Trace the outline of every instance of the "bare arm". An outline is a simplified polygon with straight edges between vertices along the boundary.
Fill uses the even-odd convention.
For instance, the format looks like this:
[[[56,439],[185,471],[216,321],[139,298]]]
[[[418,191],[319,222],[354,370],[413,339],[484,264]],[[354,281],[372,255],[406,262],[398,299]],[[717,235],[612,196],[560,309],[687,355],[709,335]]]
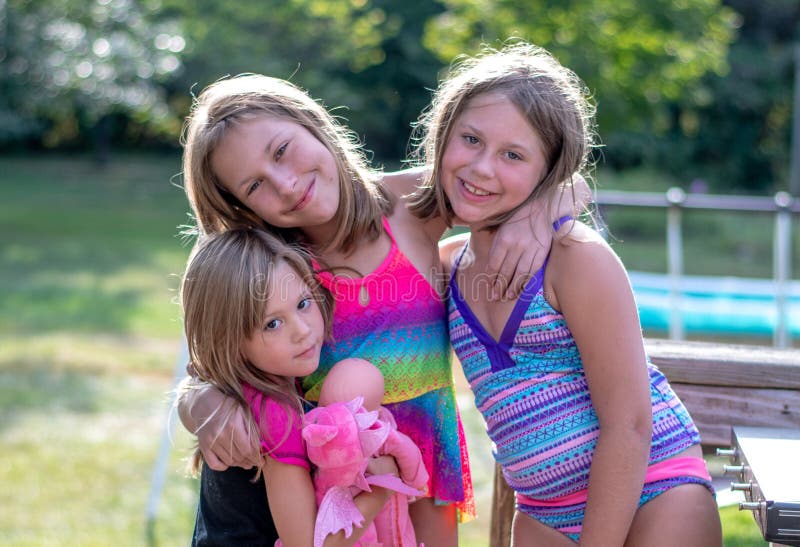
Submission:
[[[553,302],[563,313],[576,341],[583,363],[593,406],[599,419],[600,430],[590,472],[587,506],[580,544],[594,546],[623,545],[637,508],[648,461],[652,426],[648,372],[637,312],[631,288],[621,262],[600,237],[582,224],[576,224],[573,234],[554,244],[548,275],[554,292]]]
[[[490,252],[489,273],[494,278],[494,298],[514,298],[520,293],[531,276],[543,263],[553,237],[552,222],[566,215],[576,215],[591,199],[591,191],[583,176],[575,175],[571,184],[563,183],[561,196],[555,200],[550,211],[543,201],[535,201],[522,209],[499,229]],[[417,168],[384,173],[384,185],[400,201],[413,192],[421,180],[424,169]],[[418,219],[429,240],[435,244],[441,239],[447,228],[445,220],[436,217],[429,219]],[[445,255],[451,247],[440,248],[440,257],[446,269],[450,266],[450,255]]]
[[[493,279],[494,299],[512,299],[519,295],[532,274],[542,266],[553,239],[553,223],[564,216],[577,216],[592,199],[591,189],[585,179],[577,173],[572,178],[572,183],[562,183],[561,194],[549,205],[543,200],[536,200],[521,209],[498,230],[489,254],[488,272]]]
[[[180,420],[186,429],[197,436],[200,449],[204,460],[211,469],[222,472],[230,466],[236,466],[248,469],[259,465],[261,460],[259,454],[258,439],[250,437],[246,425],[247,417],[243,408],[209,384],[205,384],[187,375],[179,387],[176,404]],[[230,413],[230,420],[224,419]]]
[[[469,231],[452,235],[439,241],[439,253],[440,259],[444,272],[448,278],[452,271],[459,254],[470,237]]]
[[[308,471],[300,466],[282,463],[265,456],[263,469],[267,495],[272,516],[284,547],[310,547],[313,543],[314,533],[317,511],[313,483]],[[364,517],[363,527],[354,527],[349,539],[342,530],[336,534],[330,534],[325,538],[324,547],[348,547],[355,544],[389,499],[391,491],[380,487],[373,487],[371,492],[364,492],[354,498],[355,505]],[[379,469],[386,470],[397,469],[392,460],[378,463]]]
[[[317,509],[312,481],[308,470],[300,466],[282,463],[265,455],[263,469],[265,486],[269,505],[273,520],[284,547],[309,547],[313,544],[314,528]]]

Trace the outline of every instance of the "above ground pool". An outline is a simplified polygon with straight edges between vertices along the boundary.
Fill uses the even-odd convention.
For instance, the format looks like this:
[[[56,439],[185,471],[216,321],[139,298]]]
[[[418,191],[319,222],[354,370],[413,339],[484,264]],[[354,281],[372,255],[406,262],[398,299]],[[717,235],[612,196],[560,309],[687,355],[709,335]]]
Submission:
[[[677,304],[684,332],[702,334],[772,336],[777,328],[778,311],[776,298],[777,286],[773,280],[729,277],[684,276],[680,279]],[[672,314],[673,298],[670,292],[671,282],[667,275],[632,271],[628,273],[633,287],[643,329],[668,330],[670,318]],[[793,281],[785,285],[786,302],[785,311],[788,333],[792,337],[800,335],[800,282]]]

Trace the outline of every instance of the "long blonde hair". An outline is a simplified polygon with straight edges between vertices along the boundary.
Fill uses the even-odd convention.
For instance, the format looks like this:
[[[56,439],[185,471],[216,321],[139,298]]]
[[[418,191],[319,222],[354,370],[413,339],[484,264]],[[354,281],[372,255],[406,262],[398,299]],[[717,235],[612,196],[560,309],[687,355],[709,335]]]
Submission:
[[[183,169],[184,187],[195,216],[199,232],[209,234],[243,226],[263,228],[280,235],[287,241],[302,240],[302,225],[292,229],[279,228],[266,223],[223,187],[211,166],[211,155],[232,127],[241,122],[265,116],[291,121],[305,128],[329,150],[335,159],[339,181],[340,201],[335,220],[338,230],[322,250],[330,248],[349,253],[362,238],[375,239],[382,233],[382,216],[391,212],[393,204],[389,196],[379,184],[380,174],[369,168],[365,155],[355,135],[305,92],[288,81],[257,74],[245,74],[217,81],[205,88],[193,102],[192,110],[185,123],[181,139],[184,148]]]
[[[308,286],[323,315],[327,335],[330,331],[333,304],[332,295],[319,284],[303,251],[262,230],[254,229],[237,229],[201,237],[189,257],[181,288],[181,300],[184,316],[184,327],[192,366],[197,379],[213,386],[232,399],[250,415],[249,432],[256,439],[259,430],[241,386],[245,382],[286,407],[302,414],[302,400],[295,386],[295,378],[267,373],[253,366],[243,354],[244,342],[256,333],[263,321],[276,267],[281,261],[287,263]],[[234,406],[229,408],[224,420],[229,419]],[[196,451],[194,467],[199,465]]]
[[[553,200],[560,183],[572,180],[573,174],[579,173],[588,179],[589,153],[595,145],[594,107],[587,89],[575,73],[563,66],[547,51],[537,46],[519,41],[497,50],[485,46],[477,56],[464,58],[455,63],[448,76],[436,90],[431,106],[420,116],[411,143],[416,145],[415,159],[428,167],[426,178],[411,199],[410,210],[421,219],[439,215],[451,225],[453,216],[452,208],[440,182],[442,157],[451,135],[454,124],[471,100],[482,94],[495,93],[503,95],[516,106],[539,136],[543,144],[547,168],[542,179],[525,202],[511,211],[499,215],[488,223],[487,228],[495,228],[507,220],[524,204],[541,197]]]

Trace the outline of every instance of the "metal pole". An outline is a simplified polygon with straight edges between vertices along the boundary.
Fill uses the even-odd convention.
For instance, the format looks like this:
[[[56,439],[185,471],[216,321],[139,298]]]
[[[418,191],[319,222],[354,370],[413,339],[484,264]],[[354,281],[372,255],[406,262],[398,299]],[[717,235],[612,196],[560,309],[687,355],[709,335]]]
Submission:
[[[800,195],[800,45],[795,46],[795,75],[794,90],[793,113],[792,145],[790,167],[790,179],[789,190],[792,196],[796,196]]]
[[[172,438],[175,425],[173,417],[176,389],[181,380],[186,376],[186,366],[189,359],[186,339],[182,337],[181,344],[175,366],[172,400],[169,405],[163,425],[162,436],[157,459],[152,469],[151,486],[145,509],[145,532],[148,547],[155,545],[155,525],[161,493],[165,484],[168,462],[172,446]]]
[[[776,348],[787,348],[790,344],[790,340],[787,316],[788,282],[790,278],[791,252],[791,214],[789,208],[793,199],[787,192],[777,192],[774,198],[778,208],[775,218],[775,229],[773,254],[776,310],[776,323],[773,343]]]
[[[669,204],[667,215],[668,276],[670,283],[670,305],[669,338],[675,340],[683,340],[685,336],[681,311],[681,280],[683,273],[683,261],[681,219],[681,206],[686,197],[685,192],[676,186],[667,190],[666,197]]]

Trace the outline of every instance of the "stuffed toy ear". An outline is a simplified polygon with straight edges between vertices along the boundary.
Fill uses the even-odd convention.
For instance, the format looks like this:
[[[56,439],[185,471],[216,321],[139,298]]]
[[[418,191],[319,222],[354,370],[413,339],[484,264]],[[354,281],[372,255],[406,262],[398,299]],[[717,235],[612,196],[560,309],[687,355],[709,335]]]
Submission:
[[[302,436],[308,445],[316,447],[325,445],[337,436],[338,428],[333,425],[311,424],[307,424],[303,427]]]

